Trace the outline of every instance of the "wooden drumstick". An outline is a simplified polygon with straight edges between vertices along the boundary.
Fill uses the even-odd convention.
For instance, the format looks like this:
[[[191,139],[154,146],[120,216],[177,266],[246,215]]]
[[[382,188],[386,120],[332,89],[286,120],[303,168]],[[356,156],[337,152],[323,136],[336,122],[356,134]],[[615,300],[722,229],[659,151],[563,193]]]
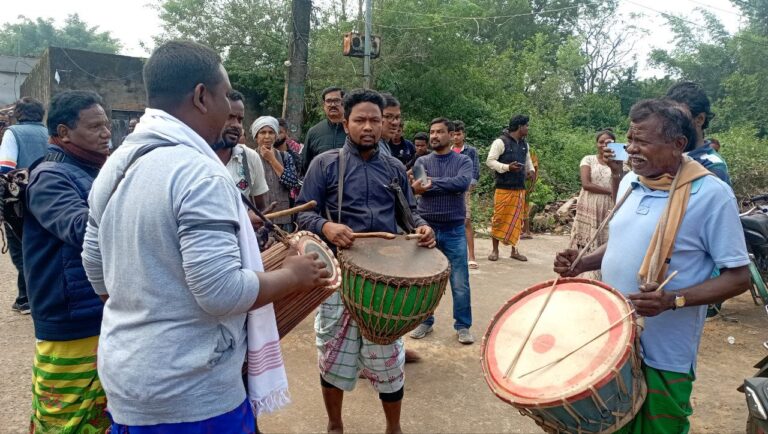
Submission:
[[[266,214],[265,217],[271,220],[277,218],[281,217],[288,216],[313,209],[317,205],[316,201],[310,200],[304,204],[294,207]]]
[[[370,232],[368,233],[353,233],[353,237],[356,239],[361,238],[359,239],[366,238],[381,238],[389,240],[395,239],[396,235],[391,233],[385,232]]]
[[[629,189],[625,194],[615,205],[601,223],[598,228],[593,234],[583,248],[579,251],[577,256],[574,260],[569,267],[569,271],[573,271],[573,270],[587,252],[598,236],[611,219],[615,213],[623,204],[629,196],[632,190],[633,189]]]
[[[550,290],[547,295],[533,323],[529,329],[522,344],[518,349],[510,364],[505,372],[503,378],[508,378],[512,373],[522,353],[535,329],[555,290],[559,281],[559,276],[555,278],[555,279]]]
[[[422,234],[419,234],[415,233],[413,234],[407,234],[405,237],[406,240],[411,240],[420,239],[422,236]]]

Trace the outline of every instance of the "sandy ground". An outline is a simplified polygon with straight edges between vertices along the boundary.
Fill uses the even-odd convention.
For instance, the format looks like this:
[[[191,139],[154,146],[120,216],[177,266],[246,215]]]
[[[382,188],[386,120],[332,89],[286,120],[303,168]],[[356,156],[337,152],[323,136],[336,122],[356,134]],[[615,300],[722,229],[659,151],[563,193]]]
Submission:
[[[539,432],[535,425],[493,394],[484,382],[480,362],[480,340],[492,316],[503,303],[522,289],[553,277],[551,270],[553,253],[568,243],[565,237],[539,235],[534,239],[521,242],[521,251],[529,256],[529,262],[522,263],[502,257],[496,264],[485,261],[490,248],[489,240],[477,240],[481,269],[471,273],[474,323],[473,331],[478,341],[474,346],[463,346],[457,343],[452,327],[450,295],[446,297],[437,310],[435,332],[420,342],[406,337],[406,346],[419,352],[423,357],[423,362],[407,365],[405,397],[402,418],[403,429],[408,432],[496,433],[501,432],[522,433]],[[722,318],[707,323],[702,342],[693,397],[693,433],[743,433],[747,411],[743,396],[735,390],[744,377],[754,372],[752,366],[766,353],[759,344],[768,337],[765,331],[768,318],[762,308],[754,305],[749,295],[745,294],[727,303]],[[15,271],[7,254],[0,256],[0,364],[3,368],[0,387],[0,433],[26,433],[31,398],[30,385],[34,338],[30,316],[19,316],[10,309],[15,293]],[[325,430],[326,418],[319,387],[311,319],[307,319],[282,342],[294,404],[284,411],[260,419],[260,428],[266,432],[320,432]],[[384,422],[377,395],[369,384],[360,381],[356,390],[345,397],[344,419],[347,432],[383,432]],[[727,342],[729,335],[735,338],[734,345]]]

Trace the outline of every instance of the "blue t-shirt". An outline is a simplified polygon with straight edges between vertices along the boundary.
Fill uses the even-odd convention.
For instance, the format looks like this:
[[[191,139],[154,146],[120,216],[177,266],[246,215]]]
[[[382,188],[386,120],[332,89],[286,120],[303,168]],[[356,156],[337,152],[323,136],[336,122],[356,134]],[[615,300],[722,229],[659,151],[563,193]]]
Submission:
[[[748,265],[749,261],[735,198],[730,187],[714,176],[706,176],[694,181],[686,212],[678,232],[668,272],[676,270],[679,274],[664,288],[669,291],[683,289],[702,283],[710,278],[713,268],[734,268]],[[638,292],[639,281],[637,276],[654,231],[667,202],[668,192],[650,189],[640,183],[636,174],[632,172],[623,178],[619,190],[620,198],[628,188],[634,189],[609,224],[609,238],[601,269],[604,282],[626,295]],[[661,315],[646,319],[646,327],[640,338],[645,363],[652,368],[681,373],[688,373],[695,368],[697,352],[706,314],[706,305],[664,311]]]

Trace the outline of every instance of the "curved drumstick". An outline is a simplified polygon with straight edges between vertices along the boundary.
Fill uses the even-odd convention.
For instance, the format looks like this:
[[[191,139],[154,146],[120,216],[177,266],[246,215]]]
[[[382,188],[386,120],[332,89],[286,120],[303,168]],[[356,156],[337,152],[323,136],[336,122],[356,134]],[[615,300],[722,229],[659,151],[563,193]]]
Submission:
[[[270,220],[281,217],[288,216],[313,209],[317,205],[317,201],[311,200],[304,204],[294,207],[266,214],[264,215]]]

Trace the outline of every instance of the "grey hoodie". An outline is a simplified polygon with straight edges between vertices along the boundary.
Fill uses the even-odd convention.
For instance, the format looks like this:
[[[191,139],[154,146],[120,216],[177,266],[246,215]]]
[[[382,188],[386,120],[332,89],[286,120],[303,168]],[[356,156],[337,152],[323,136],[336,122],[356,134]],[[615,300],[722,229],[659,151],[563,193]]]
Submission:
[[[97,293],[110,296],[105,306],[98,352],[98,372],[108,399],[108,408],[116,423],[128,425],[148,425],[205,420],[233,410],[247,398],[240,371],[246,351],[245,314],[257,299],[259,284],[255,272],[241,268],[241,259],[237,241],[239,193],[215,162],[193,147],[181,145],[158,148],[137,159],[112,195],[115,183],[132,157],[143,145],[128,141],[111,156],[94,182],[89,199],[90,215],[84,243],[83,261],[87,274]]]

